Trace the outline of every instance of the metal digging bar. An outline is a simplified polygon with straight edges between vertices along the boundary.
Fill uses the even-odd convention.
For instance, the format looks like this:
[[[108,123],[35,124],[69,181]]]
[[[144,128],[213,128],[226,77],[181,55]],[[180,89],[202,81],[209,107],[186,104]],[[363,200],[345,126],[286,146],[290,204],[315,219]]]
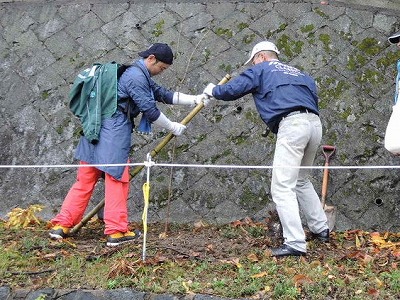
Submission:
[[[105,203],[105,199],[103,198],[83,219],[70,230],[69,234],[72,235],[76,233],[103,207]],[[164,138],[150,153],[151,157],[155,157],[164,147],[174,136],[172,133],[168,133]],[[200,102],[180,123],[186,126],[190,122],[197,113],[204,107],[204,103]],[[130,180],[138,174],[144,167],[144,165],[140,165],[135,167],[134,169],[130,171]],[[231,78],[230,74],[226,74],[222,80],[217,84],[220,85],[227,83]]]

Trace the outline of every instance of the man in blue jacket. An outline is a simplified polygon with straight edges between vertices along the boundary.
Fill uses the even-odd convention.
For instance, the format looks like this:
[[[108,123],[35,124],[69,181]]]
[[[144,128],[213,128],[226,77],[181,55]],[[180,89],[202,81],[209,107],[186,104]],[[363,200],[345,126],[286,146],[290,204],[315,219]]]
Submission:
[[[312,166],[322,135],[322,127],[319,117],[318,99],[315,81],[309,76],[296,68],[280,62],[278,57],[280,53],[275,44],[268,41],[264,41],[255,45],[246,64],[251,62],[252,66],[235,78],[223,85],[215,85],[211,83],[205,88],[204,93],[216,99],[228,101],[235,100],[247,94],[252,94],[258,111],[262,119],[277,137],[275,148],[271,185],[271,192],[283,229],[284,244],[277,248],[272,249],[272,256],[298,256],[306,254],[306,240],[299,212],[299,205],[304,213],[307,224],[314,237],[324,242],[329,242],[329,231],[326,217],[318,196],[309,178],[309,170],[300,166]]]
[[[140,59],[124,71],[118,81],[117,91],[118,95],[117,110],[111,117],[102,120],[99,137],[97,143],[92,143],[84,136],[80,138],[75,157],[83,164],[124,164],[128,162],[131,143],[131,135],[134,125],[132,120],[142,112],[142,121],[139,126],[141,131],[150,129],[151,123],[164,128],[177,136],[181,135],[185,130],[186,126],[170,120],[157,108],[156,101],[168,104],[195,105],[204,100],[204,95],[195,96],[171,91],[155,83],[152,77],[161,73],[173,63],[173,54],[171,49],[167,44],[155,43],[148,49],[139,53]],[[51,238],[60,239],[67,237],[70,229],[80,222],[86,209],[96,183],[103,175],[105,179],[105,199],[104,214],[105,232],[108,246],[116,246],[122,243],[133,241],[140,235],[139,231],[132,232],[128,230],[127,200],[129,192],[129,173],[128,166],[100,166],[96,167],[84,167],[78,168],[77,180],[71,188],[63,203],[60,213],[50,221],[54,225],[49,233]]]

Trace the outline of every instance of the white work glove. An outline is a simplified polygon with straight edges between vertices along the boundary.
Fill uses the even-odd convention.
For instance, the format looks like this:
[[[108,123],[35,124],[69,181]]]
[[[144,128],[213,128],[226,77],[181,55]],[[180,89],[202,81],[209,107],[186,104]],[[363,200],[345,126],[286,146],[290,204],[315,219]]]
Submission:
[[[210,102],[210,100],[214,99],[215,98],[211,98],[207,95],[203,93],[204,94],[198,95],[196,96],[199,97],[200,97],[200,101],[202,101],[204,105],[204,106],[208,106]]]
[[[209,83],[206,87],[203,92],[203,94],[205,94],[209,97],[213,97],[213,90],[216,85],[212,83]]]
[[[205,106],[207,105],[209,101],[208,102],[207,96],[203,94],[197,95],[190,95],[179,92],[175,92],[173,96],[173,104],[176,105],[189,105],[194,106],[199,104],[199,103],[203,102]]]
[[[185,125],[175,122],[170,121],[162,112],[159,117],[152,123],[154,124],[161,127],[166,129],[176,136],[178,136],[182,134],[185,131],[186,127]]]

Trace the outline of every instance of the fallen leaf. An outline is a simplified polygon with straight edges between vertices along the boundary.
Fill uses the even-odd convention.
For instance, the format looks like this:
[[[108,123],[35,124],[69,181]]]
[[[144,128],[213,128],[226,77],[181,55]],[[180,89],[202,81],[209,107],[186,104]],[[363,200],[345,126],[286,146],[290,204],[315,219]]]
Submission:
[[[377,283],[378,288],[380,288],[384,286],[384,282],[380,280],[380,279],[376,277],[375,280]]]
[[[395,258],[400,258],[400,249],[397,249],[393,251],[392,254]]]
[[[239,258],[233,258],[232,260],[238,269],[242,268],[243,267],[241,263],[239,262]]]
[[[375,289],[369,289],[368,292],[369,295],[374,296],[379,296],[379,290]]]
[[[201,220],[199,221],[194,223],[194,227],[195,229],[199,229],[207,227],[207,224],[205,223]]]
[[[14,208],[11,212],[7,213],[8,218],[9,218],[5,225],[9,228],[26,228],[30,225],[35,224],[40,224],[40,221],[36,215],[36,212],[40,212],[43,208],[43,206],[41,205],[35,204],[37,205],[32,205],[25,209],[20,208],[18,207]]]
[[[295,274],[297,273],[297,269],[296,268],[288,267],[289,268],[285,268],[285,272],[290,275]]]
[[[321,266],[321,262],[317,260],[313,260],[315,261],[310,262],[310,266],[314,268],[317,267]]]
[[[186,282],[184,280],[182,283],[183,287],[185,288],[185,292],[188,293],[190,293],[190,286],[192,283],[192,281],[190,280]]]
[[[166,239],[168,236],[169,235],[165,232],[163,232],[159,234],[159,238],[162,239]]]
[[[253,225],[254,223],[252,219],[248,217],[245,217],[243,221],[245,224],[249,225]]]
[[[62,241],[67,244],[73,247],[74,248],[78,247],[76,245],[76,244],[67,239],[63,239]]]
[[[271,286],[266,286],[264,289],[265,292],[270,292],[272,290]]]
[[[220,260],[221,263],[225,263],[229,264],[234,265],[238,268],[242,268],[242,264],[240,263],[238,258],[234,258],[230,260]]]
[[[167,257],[158,253],[157,254],[154,258],[154,263],[162,263],[168,260]]]
[[[57,257],[58,255],[57,253],[53,252],[54,253],[50,253],[43,255],[42,254],[42,258],[47,259],[53,259]]]
[[[194,251],[190,251],[190,256],[193,257],[200,257],[201,255],[201,253],[199,252]]]
[[[247,256],[247,257],[250,261],[254,262],[258,262],[259,260],[256,254],[252,253]]]
[[[376,245],[380,246],[386,244],[386,242],[384,238],[380,236],[380,233],[378,232],[374,232],[370,234],[372,242]]]
[[[214,245],[213,244],[209,244],[205,246],[206,250],[206,251],[210,252],[214,252]]]
[[[364,257],[365,255],[365,253],[363,251],[359,250],[355,251],[353,251],[346,254],[347,259],[348,258],[355,259],[359,259]]]
[[[242,225],[244,223],[242,221],[238,220],[231,222],[231,224],[233,227],[237,227]]]
[[[356,235],[355,238],[356,248],[360,248],[361,247],[361,243],[360,239],[358,235]]]
[[[386,255],[386,257],[381,257],[377,262],[377,264],[381,267],[385,266],[389,263],[389,259]]]
[[[264,256],[267,257],[271,257],[272,256],[272,252],[271,249],[266,249],[264,252]]]
[[[293,278],[294,281],[296,286],[298,285],[302,285],[306,283],[312,283],[312,280],[310,278],[303,274],[297,274],[299,275],[295,275]]]
[[[367,254],[365,254],[362,260],[363,265],[364,264],[367,264],[373,261],[374,259],[373,257]]]
[[[261,278],[266,276],[269,274],[266,272],[260,272],[262,273],[255,274],[250,277],[252,278]]]

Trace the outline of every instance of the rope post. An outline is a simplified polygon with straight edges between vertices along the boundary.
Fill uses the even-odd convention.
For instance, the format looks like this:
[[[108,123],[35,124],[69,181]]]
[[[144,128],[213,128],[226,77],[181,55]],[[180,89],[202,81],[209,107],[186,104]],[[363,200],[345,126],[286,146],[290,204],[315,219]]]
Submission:
[[[146,167],[147,171],[147,177],[146,181],[143,185],[144,203],[144,207],[142,215],[143,227],[143,243],[142,258],[143,262],[145,261],[146,257],[146,251],[147,229],[147,219],[149,203],[150,189],[150,170],[154,163],[151,159],[151,155],[149,152],[147,155],[147,161],[144,162],[144,166]]]

